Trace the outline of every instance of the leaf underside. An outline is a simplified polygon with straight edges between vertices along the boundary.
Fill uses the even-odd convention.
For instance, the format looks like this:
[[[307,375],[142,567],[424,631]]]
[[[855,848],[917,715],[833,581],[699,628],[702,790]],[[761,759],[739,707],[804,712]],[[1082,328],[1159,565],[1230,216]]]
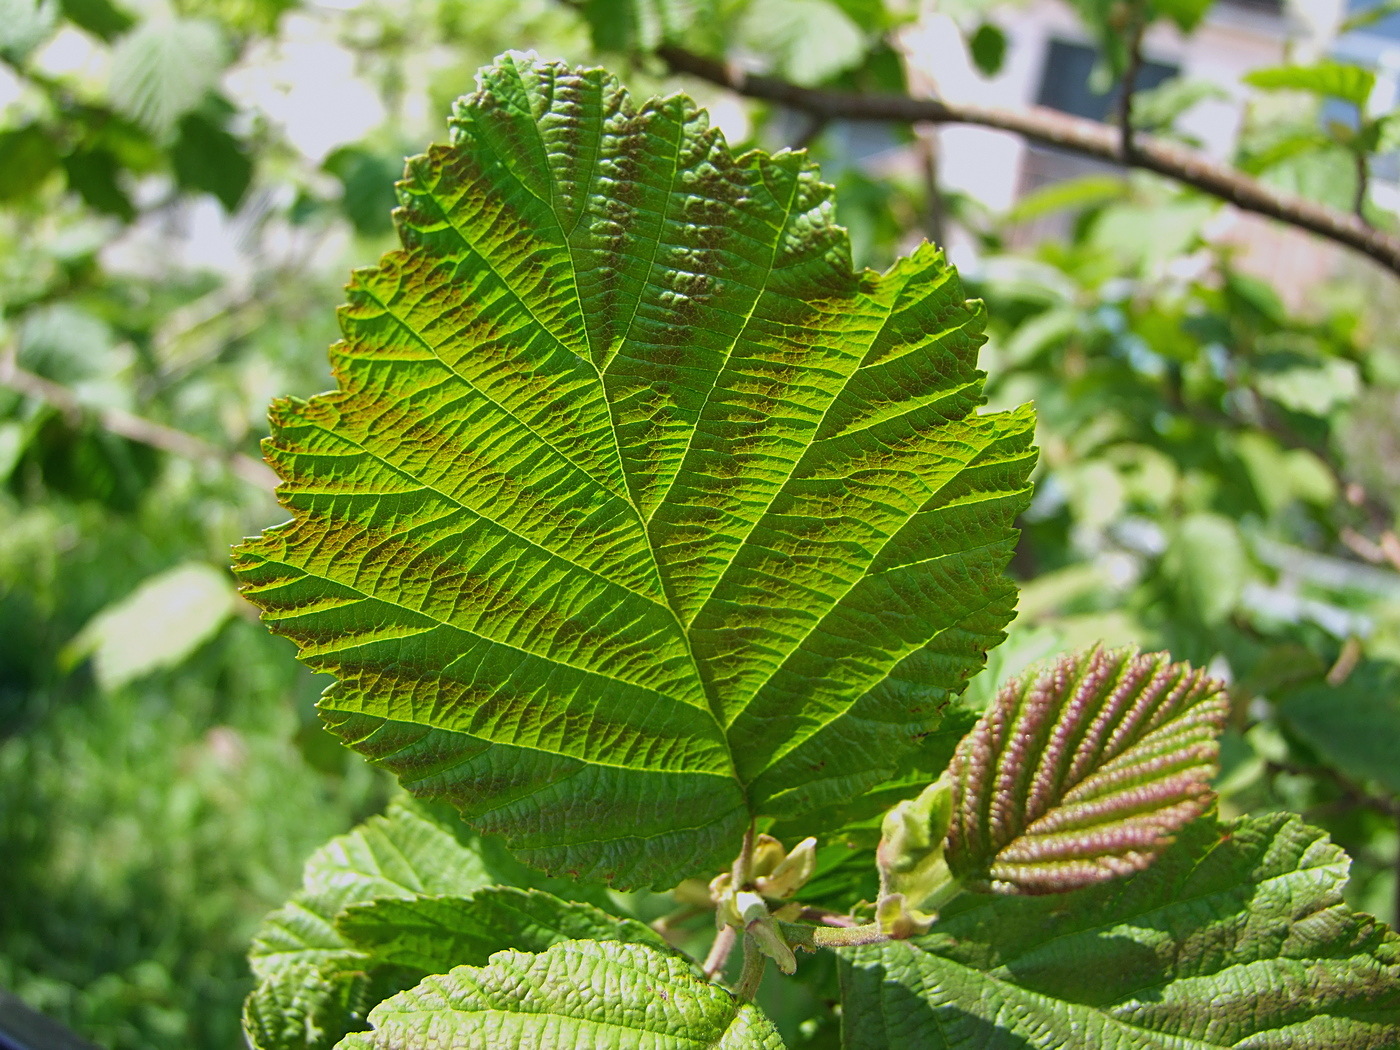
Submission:
[[[570,940],[535,955],[514,951],[498,952],[484,968],[460,967],[445,975],[429,977],[415,988],[387,1000],[369,1014],[373,1031],[349,1036],[339,1044],[340,1050],[435,1050],[445,1046],[578,1047],[598,1048],[648,1047],[654,1050],[782,1050],[783,1044],[775,1028],[754,1004],[737,1001],[726,989],[701,979],[685,959],[643,945]]]
[[[611,76],[505,55],[456,106],[450,143],[409,161],[396,214],[404,247],[354,275],[333,360],[338,391],[275,404],[266,451],[293,519],[236,551],[237,574],[272,629],[297,641],[304,662],[337,678],[320,703],[327,726],[419,795],[449,800],[482,831],[499,834],[532,865],[625,886],[668,884],[727,864],[750,817],[800,814],[878,785],[999,643],[1016,595],[1004,574],[1033,459],[1031,410],[981,415],[981,304],[969,303],[942,253],[926,245],[882,275],[853,272],[846,233],[832,221],[831,194],[803,153],[734,155],[684,95],[635,105]]]
[[[1400,935],[1342,903],[1348,863],[1342,850],[1294,815],[1275,814],[1226,824],[1207,819],[1194,822],[1151,868],[1128,879],[1099,884],[1061,896],[1007,898],[966,894],[948,907],[934,931],[915,942],[897,942],[842,952],[844,1046],[852,1050],[942,1050],[975,1046],[982,1050],[1058,1050],[1063,1047],[1170,1050],[1394,1050],[1400,1046]]]
[[[946,851],[949,868],[971,888],[1004,893],[1056,893],[1143,869],[1171,842],[1174,833],[1205,810],[1213,797],[1208,784],[1217,769],[1218,737],[1230,708],[1220,683],[1162,653],[1094,649],[1084,654],[1064,656],[1039,674],[1008,683],[957,747],[951,766],[955,802]]]

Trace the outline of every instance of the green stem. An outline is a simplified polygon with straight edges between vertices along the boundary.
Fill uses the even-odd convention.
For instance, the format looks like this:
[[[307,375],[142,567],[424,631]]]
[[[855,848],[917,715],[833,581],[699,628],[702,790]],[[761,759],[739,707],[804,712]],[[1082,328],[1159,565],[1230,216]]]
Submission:
[[[744,954],[742,971],[734,990],[735,995],[741,1000],[752,1001],[757,993],[766,969],[767,957],[759,949],[754,939],[746,935],[743,939]]]
[[[886,942],[890,939],[877,922],[860,926],[842,927],[812,926],[779,921],[778,925],[784,938],[790,946],[811,952],[821,947],[844,947]]]

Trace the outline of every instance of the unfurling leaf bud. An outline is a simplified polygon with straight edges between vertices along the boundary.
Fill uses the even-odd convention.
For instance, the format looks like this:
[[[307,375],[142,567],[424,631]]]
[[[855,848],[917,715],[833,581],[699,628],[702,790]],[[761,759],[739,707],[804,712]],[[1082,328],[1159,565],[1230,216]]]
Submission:
[[[926,788],[916,798],[902,801],[886,813],[882,823],[882,837],[876,852],[881,884],[876,917],[890,937],[901,938],[924,932],[934,919],[936,909],[961,890],[944,860],[944,841],[952,814],[952,787],[946,775]]]
[[[1208,784],[1217,769],[1218,738],[1229,709],[1222,684],[1162,653],[1142,655],[1134,649],[1096,650],[1063,657],[1034,679],[1008,683],[959,745],[952,761],[953,812],[947,840],[947,861],[952,872],[972,889],[1028,894],[1066,891],[1145,868],[1172,841],[1173,833],[1208,807],[1214,798]]]
[[[791,898],[810,879],[816,868],[816,853],[817,839],[809,836],[796,845],[769,874],[759,876],[755,881],[756,888],[764,897],[779,899]]]

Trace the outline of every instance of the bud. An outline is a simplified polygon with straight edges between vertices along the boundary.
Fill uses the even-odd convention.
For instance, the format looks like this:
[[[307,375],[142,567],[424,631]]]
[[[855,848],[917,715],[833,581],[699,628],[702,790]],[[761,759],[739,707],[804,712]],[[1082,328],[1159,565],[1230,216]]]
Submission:
[[[944,859],[944,840],[951,820],[953,804],[951,783],[946,775],[926,788],[914,799],[902,801],[887,812],[882,823],[882,837],[877,850],[877,861],[881,882],[881,896],[877,906],[877,918],[891,937],[906,937],[925,932],[936,916],[935,910],[962,889],[953,877]]]
[[[816,868],[816,851],[817,841],[815,837],[808,837],[796,845],[770,873],[759,877],[754,882],[759,893],[768,898],[779,899],[791,898],[810,879]]]

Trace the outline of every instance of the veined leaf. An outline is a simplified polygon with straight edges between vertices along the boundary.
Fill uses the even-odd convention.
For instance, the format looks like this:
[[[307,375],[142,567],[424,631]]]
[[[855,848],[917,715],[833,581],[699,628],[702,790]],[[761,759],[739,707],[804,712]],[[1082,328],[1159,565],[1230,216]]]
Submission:
[[[443,1046],[584,1047],[603,1049],[646,1046],[650,1050],[781,1050],[783,1043],[771,1023],[752,1003],[742,1003],[720,986],[701,979],[685,959],[644,945],[572,940],[535,955],[513,951],[497,953],[485,968],[460,967],[446,975],[429,977],[415,988],[394,997],[369,1013],[373,1031],[349,1036],[339,1044],[340,1050],[433,1050]]]
[[[1226,1047],[1254,1050],[1378,1050],[1400,1046],[1400,937],[1367,915],[1352,911],[1341,899],[1348,863],[1343,852],[1294,816],[1278,814],[1222,825],[1208,819],[1195,822],[1154,866],[1128,879],[1094,886],[1059,897],[997,898],[967,894],[948,905],[933,932],[916,940],[842,951],[844,1047],[930,1050],[975,1045],[986,1050],[1058,1050],[1062,1048],[1185,1050]]]
[[[383,996],[370,994],[369,956],[336,931],[334,918],[349,904],[421,894],[468,894],[494,881],[479,855],[461,845],[452,835],[404,803],[394,803],[385,816],[373,818],[318,850],[306,864],[302,892],[268,916],[255,935],[249,960],[258,984],[245,1003],[244,1028],[254,1050],[323,1050],[330,1047]]]
[[[294,519],[239,548],[236,570],[273,629],[296,640],[306,663],[337,678],[320,703],[328,726],[419,794],[446,799],[537,866],[625,885],[668,885],[729,863],[752,816],[790,816],[864,792],[886,777],[1000,640],[1016,594],[1004,574],[1033,459],[1031,410],[979,416],[981,316],[941,253],[926,245],[882,275],[853,272],[846,235],[831,219],[831,192],[802,153],[734,155],[684,95],[635,106],[612,76],[507,56],[481,74],[479,92],[457,103],[451,142],[409,162],[398,215],[404,248],[355,275],[333,359],[341,389],[308,401],[278,402],[267,451]]]
[[[1094,649],[1085,654],[1064,656],[1040,674],[1008,683],[958,747],[951,765],[955,803],[947,844],[948,868],[969,887],[1004,893],[1055,893],[1145,868],[1171,841],[1172,834],[1207,808],[1228,701],[1219,683],[1161,653]]]
[[[345,909],[336,922],[337,929],[361,950],[382,962],[410,967],[429,974],[444,973],[458,965],[485,965],[492,954],[505,948],[542,952],[555,943],[578,939],[626,941],[670,950],[665,940],[642,922],[613,916],[588,903],[564,901],[541,891],[499,886],[478,891],[470,897],[422,896],[411,898],[385,898]]]

